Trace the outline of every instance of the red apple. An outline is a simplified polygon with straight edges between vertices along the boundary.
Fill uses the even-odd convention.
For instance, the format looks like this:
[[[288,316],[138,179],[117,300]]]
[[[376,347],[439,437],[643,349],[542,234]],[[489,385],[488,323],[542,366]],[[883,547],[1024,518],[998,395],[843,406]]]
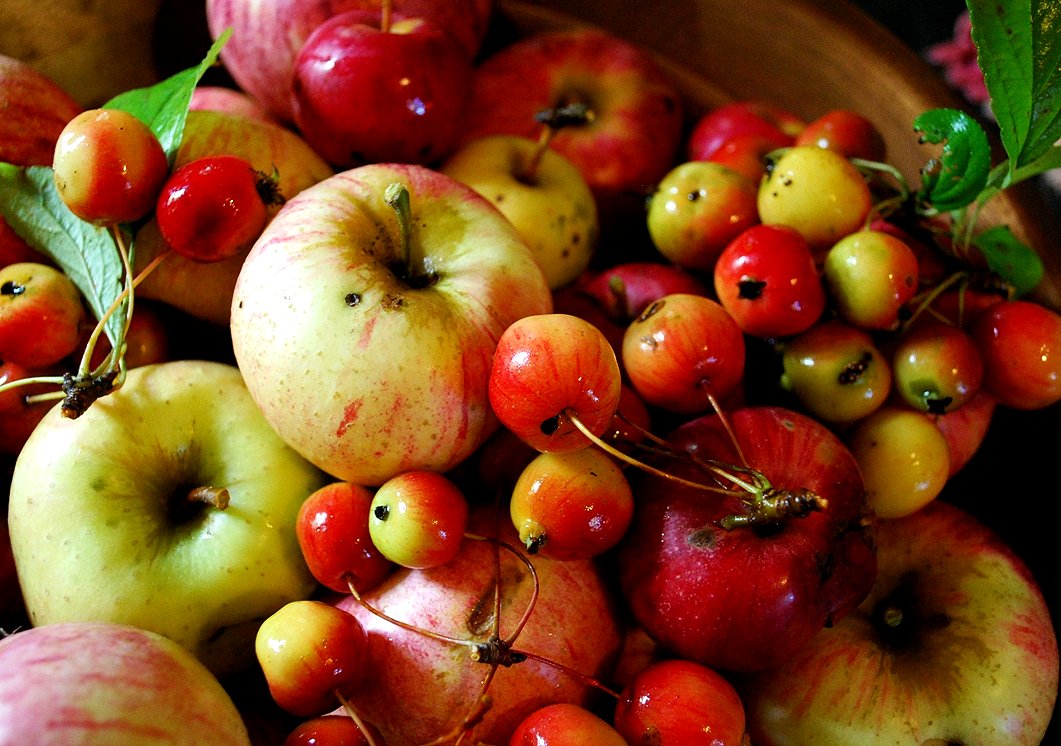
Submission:
[[[333,16],[351,10],[380,10],[379,0],[206,0],[206,11],[209,30],[215,39],[228,27],[234,32],[220,55],[223,64],[239,87],[252,96],[281,121],[294,122],[294,112],[291,100],[291,84],[296,57],[310,34],[321,24]],[[409,17],[422,17],[435,23],[459,40],[469,58],[477,54],[493,10],[493,0],[393,0],[393,12]]]
[[[617,556],[621,587],[636,621],[667,650],[714,668],[736,671],[762,670],[781,664],[801,649],[822,628],[839,620],[863,599],[872,585],[875,569],[871,527],[866,523],[863,483],[854,457],[833,433],[809,417],[776,407],[745,407],[726,415],[740,449],[739,453],[717,414],[704,416],[682,425],[666,439],[677,452],[691,457],[663,459],[660,464],[670,473],[701,483],[714,481],[733,488],[725,495],[680,485],[656,476],[634,481],[635,515]],[[728,473],[747,465],[752,472],[738,472],[744,480],[767,479],[766,496],[779,497],[795,511],[774,516],[764,509],[760,524],[740,525],[769,505],[705,465],[712,458]],[[827,502],[815,504],[813,495]]]
[[[958,743],[985,746],[1033,746],[1041,742],[1057,701],[1059,660],[1056,633],[1039,587],[1021,559],[990,529],[953,505],[937,500],[918,512],[901,519],[881,521],[877,535],[879,575],[871,593],[855,611],[790,656],[781,666],[741,682],[753,742],[762,746],[821,743],[837,746],[874,743]]]
[[[372,614],[348,596],[338,603],[361,621],[369,634],[369,666],[375,673],[360,690],[350,692],[350,703],[365,719],[379,728],[388,746],[424,743],[452,731],[476,706],[488,665],[471,660],[471,647],[433,639],[423,632],[405,629]],[[495,544],[468,540],[453,562],[428,570],[399,570],[363,600],[392,617],[438,634],[453,636],[473,644],[488,642],[499,620],[501,637],[511,635],[528,606],[534,583],[525,566],[508,552],[501,549],[501,619],[494,619]],[[513,647],[553,661],[589,678],[607,676],[621,646],[621,632],[607,585],[590,561],[562,561],[537,558],[533,560],[541,590],[529,619]],[[531,658],[508,667],[499,667],[486,693],[491,702],[471,734],[476,742],[504,744],[523,718],[544,705],[557,702],[588,704],[594,691],[581,678]],[[473,531],[493,536],[492,525],[502,526],[500,536],[513,548],[520,542],[513,529],[491,510],[481,509],[471,516]]]
[[[402,18],[382,27],[369,21],[361,11],[337,14],[317,27],[307,38],[296,59],[292,87],[295,122],[306,141],[332,165],[344,168],[378,162],[435,164],[451,152],[459,137],[470,90],[471,62],[464,49],[444,29],[422,18]]]

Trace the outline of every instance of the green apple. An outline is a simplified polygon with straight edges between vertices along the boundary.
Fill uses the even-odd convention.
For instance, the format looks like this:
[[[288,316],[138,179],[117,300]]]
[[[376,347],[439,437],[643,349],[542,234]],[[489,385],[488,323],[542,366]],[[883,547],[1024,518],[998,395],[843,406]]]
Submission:
[[[551,289],[557,289],[570,283],[588,266],[595,250],[599,233],[598,213],[594,196],[581,172],[564,156],[541,142],[520,136],[494,135],[476,139],[466,143],[441,165],[443,172],[470,186],[494,204],[516,228],[527,242]]]
[[[64,621],[108,621],[134,625],[163,634],[190,649],[214,671],[227,672],[252,663],[256,624],[286,602],[308,596],[316,586],[301,556],[293,525],[302,501],[325,481],[321,473],[281,442],[259,413],[236,367],[217,362],[175,361],[131,369],[123,386],[95,403],[77,419],[64,418],[57,407],[48,412],[22,448],[12,475],[9,512],[12,551],[30,619],[35,626]]]
[[[860,607],[831,628],[824,629],[803,650],[780,667],[756,675],[741,685],[753,742],[760,746],[898,744],[976,744],[980,746],[1034,746],[1040,743],[1052,716],[1058,692],[1058,642],[1043,595],[1024,563],[991,530],[954,505],[936,501],[911,516],[880,521],[878,536],[879,575],[874,589]]]
[[[234,291],[230,328],[235,356],[252,395],[274,430],[293,448],[337,479],[375,487],[403,471],[422,470],[446,472],[472,454],[499,427],[488,400],[488,382],[494,351],[501,334],[515,319],[552,310],[552,295],[528,247],[510,223],[478,193],[449,176],[418,165],[373,164],[344,171],[305,190],[288,202],[270,223],[245,260]]]

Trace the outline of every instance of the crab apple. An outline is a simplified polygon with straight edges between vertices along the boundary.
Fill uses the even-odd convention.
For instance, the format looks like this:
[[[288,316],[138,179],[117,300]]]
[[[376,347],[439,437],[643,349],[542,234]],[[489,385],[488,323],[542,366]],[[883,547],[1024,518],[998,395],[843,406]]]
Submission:
[[[617,409],[622,381],[618,360],[609,342],[595,326],[581,318],[566,314],[551,313],[530,316],[517,320],[505,330],[498,342],[489,377],[489,396],[492,409],[502,424],[534,448],[543,452],[572,451],[587,447],[590,443],[582,428],[597,436],[605,432],[611,423]]]
[[[782,386],[793,393],[804,408],[813,415],[827,422],[848,423],[861,419],[884,405],[892,391],[892,370],[888,360],[881,352],[871,334],[865,330],[835,319],[829,319],[784,342],[782,352]]]
[[[689,160],[708,160],[734,136],[751,135],[765,139],[772,144],[771,150],[790,146],[805,123],[795,114],[768,102],[745,100],[739,100],[722,104],[707,111],[694,123],[686,144],[686,154]]]
[[[544,706],[530,714],[519,725],[508,742],[508,746],[584,746],[589,743],[598,746],[627,746],[627,741],[609,724],[599,716],[584,707],[568,703],[559,703]]]
[[[31,401],[30,397],[46,394],[55,394],[55,385],[44,383],[16,383],[33,377],[46,376],[54,378],[62,375],[62,370],[51,367],[42,370],[30,369],[11,361],[0,361],[0,436],[0,453],[17,456],[38,424],[54,405],[56,400],[47,398]]]
[[[245,259],[233,296],[230,328],[235,356],[259,407],[283,439],[335,478],[371,486],[409,469],[447,472],[471,455],[497,429],[498,421],[490,408],[488,389],[495,349],[504,330],[520,317],[550,312],[552,299],[544,278],[524,240],[494,207],[471,188],[434,170],[407,164],[374,164],[344,171],[297,194],[275,216]]]
[[[71,354],[77,347],[81,339],[82,325],[87,316],[80,292],[70,277],[54,266],[27,261],[0,268],[0,361],[16,362],[29,368],[43,368],[59,361]]]
[[[757,185],[766,173],[768,154],[777,149],[776,143],[768,137],[748,133],[734,135],[725,140],[706,160],[726,167],[743,175]]]
[[[982,746],[1035,746],[1042,742],[1055,708],[1058,688],[1058,652],[1056,632],[1041,591],[1025,563],[991,529],[952,504],[936,501],[910,516],[880,522],[877,538],[879,573],[874,588],[854,612],[822,632],[773,670],[752,676],[739,684],[753,743],[765,746],[895,744],[978,744]]]
[[[594,298],[609,317],[624,327],[634,320],[652,303],[664,296],[676,293],[707,295],[710,289],[696,274],[675,264],[655,261],[629,261],[591,272],[579,284],[579,291]]]
[[[879,162],[885,160],[886,148],[882,134],[872,121],[860,113],[844,109],[832,109],[812,120],[796,135],[793,145],[811,145],[836,151],[847,157]]]
[[[302,138],[292,131],[275,123],[214,111],[189,111],[182,139],[173,163],[175,169],[207,156],[230,155],[245,159],[258,172],[276,175],[275,189],[278,199],[289,199],[305,188],[331,175],[334,171]],[[161,233],[157,220],[152,217],[136,231],[133,274],[138,274],[162,254],[168,255],[137,287],[138,297],[160,302],[222,328],[228,326],[233,290],[238,274],[249,251],[248,246],[229,259],[208,263],[194,261],[171,251]],[[279,204],[270,204],[267,209],[271,218],[279,208]]]
[[[656,475],[630,477],[635,497],[635,514],[616,556],[620,587],[635,621],[665,650],[710,667],[730,671],[766,670],[787,660],[816,634],[857,606],[869,591],[876,573],[872,525],[864,500],[864,486],[857,462],[842,441],[816,419],[784,408],[744,406],[727,413],[725,420],[713,413],[685,422],[664,438],[674,453],[653,463],[668,473],[703,486],[730,486],[723,495]]]
[[[627,327],[622,346],[622,364],[632,386],[646,404],[679,413],[690,414],[707,411],[712,405],[711,398],[722,399],[739,388],[744,372],[745,344],[742,332],[733,317],[716,301],[701,295],[679,293],[665,296],[652,304]]]
[[[699,270],[710,271],[724,247],[746,229],[758,223],[756,183],[739,173],[719,164],[706,161],[690,161],[677,165],[662,178],[649,198],[647,221],[649,236],[660,254],[678,266]]]
[[[826,295],[811,248],[803,236],[793,229],[777,225],[757,225],[742,231],[722,250],[714,265],[713,278],[716,296],[744,333],[763,338],[788,337],[807,330],[820,319],[826,307]]]
[[[919,282],[919,265],[916,255],[906,242],[890,233],[869,229],[853,232],[843,237],[827,250],[823,265],[824,278],[839,315],[851,323],[872,330],[892,330],[898,325],[900,311],[917,291]]]
[[[544,110],[582,105],[588,108],[582,122],[557,129],[550,144],[578,167],[597,199],[603,227],[628,207],[635,207],[673,165],[681,143],[684,116],[682,98],[668,75],[645,50],[600,28],[586,27],[539,32],[516,41],[483,59],[476,68],[471,102],[465,121],[464,141],[491,134],[512,134],[537,139],[542,126],[536,116]]]
[[[595,199],[580,171],[565,157],[542,142],[511,135],[493,135],[466,142],[439,167],[442,172],[467,184],[496,205],[527,241],[552,290],[571,284],[589,266],[597,245],[600,228]]]
[[[268,616],[258,629],[254,644],[256,657],[266,679],[270,693],[276,703],[287,712],[302,717],[317,716],[334,709],[342,693],[370,675],[365,666],[367,651],[367,635],[365,629],[355,617],[331,604],[315,600],[296,600],[286,604]]]
[[[513,487],[509,507],[511,519],[529,553],[565,560],[595,557],[613,548],[627,531],[633,511],[633,495],[624,472],[611,456],[596,448],[584,448],[572,453],[542,453],[527,465]]]
[[[383,28],[365,21],[364,12],[352,11],[333,16],[312,31],[297,55],[292,83],[295,122],[304,139],[333,166],[345,168],[380,162],[435,164],[449,154],[457,144],[471,87],[472,64],[463,47],[442,28],[422,18],[402,18]]]
[[[742,746],[745,742],[745,712],[740,696],[732,683],[713,669],[689,660],[670,659],[652,663],[636,674],[624,687],[615,709],[614,722],[617,731],[631,744],[654,743],[690,746]]]
[[[348,714],[327,714],[305,720],[294,727],[287,735],[281,746],[382,746],[383,742],[378,734],[378,730],[370,726],[365,726],[365,730]],[[373,740],[365,734],[366,729]]]
[[[205,9],[208,29],[215,41],[227,29],[232,28],[232,36],[221,52],[221,60],[239,88],[253,97],[273,116],[286,124],[294,121],[290,83],[299,51],[316,28],[337,14],[357,10],[374,12],[378,19],[381,5],[379,0],[207,0]],[[409,17],[422,17],[443,28],[458,40],[468,57],[473,58],[479,50],[493,10],[494,0],[392,0],[392,13]]]
[[[971,332],[983,359],[985,371],[984,384],[1002,405],[1016,409],[1027,410],[1043,408],[1061,400],[1061,314],[1030,300],[1011,300],[993,304],[978,315],[971,328]]]
[[[56,186],[61,199],[72,212],[85,221],[101,225],[130,222],[140,219],[153,209],[158,192],[169,173],[170,164],[160,142],[152,130],[136,116],[120,109],[92,109],[79,114],[68,122],[57,140],[52,164]]]
[[[915,409],[937,415],[956,410],[965,404],[980,388],[984,373],[984,365],[978,348],[972,337],[963,329],[940,320],[930,319],[907,331],[895,344],[892,353],[892,366],[895,388],[905,402]]]
[[[978,451],[987,433],[997,405],[997,400],[982,387],[975,393],[960,407],[952,411],[939,415],[929,415],[943,434],[947,442],[949,451],[949,467],[948,480],[964,467]]]
[[[610,585],[594,561],[533,558],[536,580],[518,557],[491,541],[464,541],[456,558],[445,565],[425,570],[400,569],[361,599],[376,610],[413,627],[401,627],[373,613],[349,596],[337,603],[359,618],[369,635],[368,667],[374,674],[349,695],[349,702],[365,721],[378,727],[387,746],[422,744],[458,731],[470,712],[482,714],[467,724],[466,742],[506,744],[520,722],[538,708],[557,701],[591,706],[598,692],[586,679],[606,680],[623,641],[617,604]],[[507,641],[532,602],[535,587],[539,593],[528,618],[508,652],[527,652],[526,660],[497,668],[486,692],[490,706],[482,709],[480,699],[484,677],[490,673],[493,633]],[[473,533],[499,540],[517,552],[518,536],[492,507],[474,508],[468,525]],[[450,643],[429,636],[425,631],[469,641],[467,645]],[[495,615],[495,590],[500,592],[500,616]],[[474,645],[479,662],[472,660],[469,647]]]
[[[850,160],[838,152],[809,145],[787,148],[767,166],[767,177],[759,183],[757,205],[761,223],[788,225],[801,233],[815,250],[825,250],[843,237],[863,227],[872,206],[872,199],[867,182]]]
[[[394,476],[378,487],[371,502],[369,514],[369,532],[373,543],[384,557],[402,567],[420,569],[441,565],[452,560],[459,550],[463,539],[468,517],[468,503],[461,489],[443,474],[427,471],[409,471]]]
[[[248,248],[260,234],[268,219],[266,201],[276,198],[269,193],[275,185],[267,175],[258,172],[244,159],[230,154],[200,158],[176,168],[163,185],[158,198],[155,213],[160,233],[171,249],[182,256],[196,262],[214,262],[227,259]]]
[[[296,537],[308,568],[318,582],[331,590],[343,593],[349,592],[351,583],[359,592],[367,591],[376,585],[392,571],[394,565],[373,545],[369,529],[369,515],[373,497],[372,491],[364,486],[342,481],[324,485],[310,494],[301,505],[295,524]]]
[[[881,518],[895,518],[917,511],[932,501],[940,494],[950,475],[950,449],[946,438],[926,413],[900,406],[889,405],[881,408],[859,421],[845,434],[845,438],[861,469],[865,483],[867,501],[871,509]]]

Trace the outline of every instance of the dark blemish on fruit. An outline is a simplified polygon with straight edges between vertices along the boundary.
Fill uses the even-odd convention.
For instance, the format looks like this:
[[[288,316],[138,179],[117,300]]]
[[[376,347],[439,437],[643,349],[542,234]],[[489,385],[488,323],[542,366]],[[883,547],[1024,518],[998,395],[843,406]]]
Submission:
[[[560,416],[556,415],[543,421],[540,426],[540,429],[543,434],[550,436],[558,431],[560,423]]]
[[[738,297],[747,300],[755,300],[761,297],[766,286],[766,282],[752,278],[742,278],[738,283]]]
[[[793,182],[791,176],[785,175],[780,177],[780,180],[783,186],[791,186]]]
[[[23,294],[25,291],[25,285],[14,281],[8,281],[0,285],[0,295],[9,296],[17,296]]]
[[[869,351],[865,351],[857,361],[850,363],[843,368],[839,374],[837,379],[839,384],[844,385],[854,384],[860,381],[865,373],[872,359],[872,355]]]
[[[501,204],[504,200],[504,195],[502,194],[498,194],[494,199],[495,204]]]
[[[388,293],[383,296],[379,304],[386,310],[398,310],[403,306],[404,302],[403,296],[399,294]]]
[[[569,258],[570,254],[570,250],[566,248],[562,250],[561,254],[561,258],[565,259]]]
[[[637,322],[643,322],[661,310],[662,310],[666,303],[665,299],[658,299],[649,305],[637,318]]]
[[[389,506],[385,505],[377,505],[373,510],[373,514],[376,519],[380,521],[386,521],[389,517]]]
[[[695,190],[687,193],[687,200],[690,202],[696,202],[705,195],[703,190]]]
[[[689,545],[696,548],[711,549],[716,545],[716,528],[713,526],[706,526],[692,532],[687,539]]]
[[[350,307],[355,307],[360,304],[361,300],[361,294],[352,292],[345,295],[344,300],[345,304]]]

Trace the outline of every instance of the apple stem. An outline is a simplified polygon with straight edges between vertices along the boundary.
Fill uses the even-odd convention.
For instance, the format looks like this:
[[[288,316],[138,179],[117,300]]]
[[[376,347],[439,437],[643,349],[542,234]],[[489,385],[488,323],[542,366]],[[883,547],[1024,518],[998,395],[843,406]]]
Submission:
[[[382,32],[387,33],[390,31],[392,20],[392,0],[382,0],[381,7],[381,20],[380,27]]]
[[[230,494],[227,488],[211,486],[200,486],[192,489],[188,492],[187,499],[191,502],[198,502],[213,506],[219,510],[224,510],[228,507],[230,499]]]
[[[384,194],[384,201],[394,209],[396,215],[400,242],[399,251],[401,260],[408,278],[413,278],[416,274],[413,264],[411,238],[411,207],[409,191],[405,185],[395,181],[387,187]]]

